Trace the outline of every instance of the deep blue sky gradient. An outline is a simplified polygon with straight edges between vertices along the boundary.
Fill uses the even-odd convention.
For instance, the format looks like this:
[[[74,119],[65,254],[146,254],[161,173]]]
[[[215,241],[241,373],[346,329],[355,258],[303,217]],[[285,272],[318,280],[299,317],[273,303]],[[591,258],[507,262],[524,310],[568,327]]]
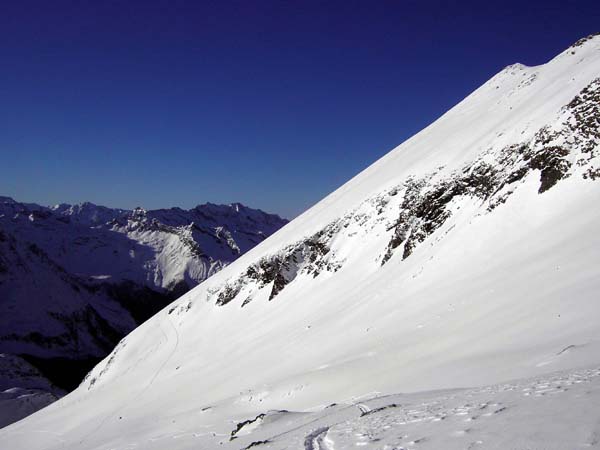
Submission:
[[[600,30],[600,6],[598,1],[489,2],[343,1],[63,1],[24,1],[3,2],[0,14],[0,194],[43,204],[89,201],[116,207],[190,207],[203,202],[227,203],[237,201],[292,218],[435,119],[508,64],[519,62],[529,65],[542,64],[581,37]]]

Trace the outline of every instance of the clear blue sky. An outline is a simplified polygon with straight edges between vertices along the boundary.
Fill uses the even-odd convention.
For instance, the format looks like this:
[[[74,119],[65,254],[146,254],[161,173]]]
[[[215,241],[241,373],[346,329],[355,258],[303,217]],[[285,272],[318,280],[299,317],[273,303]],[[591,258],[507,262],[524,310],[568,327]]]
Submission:
[[[88,201],[123,208],[191,207],[201,202],[227,203],[237,201],[285,216],[295,216],[432,121],[505,66],[517,62],[532,65],[543,63],[579,38],[600,30],[600,1],[493,2],[361,1],[107,1],[11,1],[3,2],[0,18],[0,194],[43,204]]]

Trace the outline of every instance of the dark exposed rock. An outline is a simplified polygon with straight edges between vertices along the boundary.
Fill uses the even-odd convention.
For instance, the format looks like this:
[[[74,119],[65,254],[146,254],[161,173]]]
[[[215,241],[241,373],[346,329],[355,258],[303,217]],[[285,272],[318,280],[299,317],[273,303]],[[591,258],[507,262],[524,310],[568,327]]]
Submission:
[[[597,155],[600,138],[600,77],[591,83],[563,109],[569,115],[562,129],[554,130],[544,127],[539,130],[531,141],[509,146],[495,153],[491,152],[496,162],[493,166],[479,159],[460,170],[434,182],[434,173],[419,179],[409,178],[404,184],[404,196],[397,221],[390,229],[394,230],[381,263],[386,263],[398,247],[403,246],[402,259],[409,257],[417,245],[443,225],[452,214],[448,206],[453,199],[462,196],[468,196],[488,203],[488,212],[505,202],[515,189],[509,187],[521,181],[534,170],[540,171],[540,185],[537,193],[542,194],[570,175],[572,154],[575,150],[586,156],[578,161],[578,166],[585,166]],[[589,167],[582,175],[586,179],[595,180],[600,178],[600,168]]]
[[[393,403],[388,405],[387,405],[369,410],[365,411],[361,411],[361,417],[377,413],[391,408],[395,408],[400,406],[400,405]]]
[[[265,417],[265,413],[261,413],[254,418],[243,421],[236,424],[236,428],[231,432],[230,437],[230,441],[236,438],[236,435],[242,428],[259,420],[261,420]]]
[[[583,175],[584,179],[590,179],[596,181],[594,180],[600,179],[600,168],[595,169],[593,168],[589,168]]]
[[[574,48],[582,46],[584,43],[592,39],[596,36],[600,35],[600,33],[594,33],[590,35],[580,39],[573,44],[572,43],[571,48]]]
[[[239,293],[242,287],[242,283],[237,283],[234,285],[225,285],[218,295],[216,304],[220,306],[224,305],[228,303],[234,299]]]
[[[600,139],[600,78],[597,78],[585,88],[564,108],[571,112],[573,117],[567,124],[575,145],[579,147],[585,158],[582,161],[584,165],[588,164],[592,159],[598,156]]]
[[[300,272],[310,274],[314,277],[318,276],[322,271],[335,271],[339,270],[339,265],[327,257],[330,253],[330,249],[325,241],[331,237],[328,230],[324,230],[296,244],[287,247],[279,253],[265,257],[247,268],[244,274],[235,280],[229,282],[219,289],[217,296],[217,305],[222,306],[233,300],[248,282],[252,282],[262,287],[272,283],[272,287],[269,296],[269,300],[275,298],[284,288],[288,284],[295,279]],[[252,300],[250,296],[241,303],[242,308]]]
[[[262,445],[270,443],[271,441],[267,439],[268,440],[254,441],[252,442],[248,445],[241,450],[246,450]]]
[[[545,147],[533,154],[525,156],[525,160],[529,162],[528,167],[531,169],[536,169],[541,171],[540,180],[540,186],[538,191],[540,194],[546,191],[555,185],[560,180],[566,177],[571,166],[571,164],[565,157],[569,155],[569,150],[558,146],[553,146],[549,147]]]
[[[382,261],[382,265],[387,262],[397,247],[404,244],[403,259],[407,258],[418,244],[435,231],[450,217],[451,213],[446,206],[455,198],[464,195],[468,195],[485,199],[489,198],[499,185],[497,170],[489,164],[480,161],[464,169],[461,173],[433,184],[428,180],[432,177],[426,177],[418,180],[410,179],[405,183],[405,192],[398,219],[394,227],[394,232]]]

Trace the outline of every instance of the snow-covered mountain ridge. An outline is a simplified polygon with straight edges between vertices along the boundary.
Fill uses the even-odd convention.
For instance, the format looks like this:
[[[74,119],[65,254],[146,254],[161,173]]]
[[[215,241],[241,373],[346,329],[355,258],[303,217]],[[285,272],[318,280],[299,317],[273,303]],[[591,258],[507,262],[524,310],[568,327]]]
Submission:
[[[277,216],[248,208],[240,204],[224,205],[204,204],[189,210],[177,208],[148,211],[138,207],[133,211],[107,208],[89,203],[74,205],[63,204],[48,208],[36,205],[19,203],[3,196],[0,200],[0,217],[4,229],[41,247],[69,272],[92,279],[105,279],[109,277],[115,282],[132,281],[159,290],[173,289],[180,282],[186,282],[190,287],[199,283],[280,228],[286,221]],[[175,254],[179,261],[174,265]]]
[[[0,431],[0,436],[12,449],[101,449],[282,448],[332,449],[358,445],[370,448],[485,448],[547,446],[569,449],[593,445],[600,433],[598,412],[591,406],[597,398],[597,368],[600,364],[600,318],[597,294],[600,290],[600,213],[599,152],[600,135],[600,36],[580,41],[543,66],[513,65],[503,70],[450,111],[243,256],[183,296],[123,339],[111,354],[96,367],[76,391],[25,420]],[[556,409],[569,410],[569,426],[579,434],[556,440]],[[396,393],[441,390],[451,391],[402,395]]]
[[[64,389],[72,389],[79,383],[89,368],[113,349],[120,338],[179,296],[231,262],[286,223],[284,219],[239,204],[225,205],[204,204],[187,211],[179,208],[149,211],[139,208],[132,211],[108,208],[88,203],[49,207],[19,203],[8,197],[0,197],[0,351],[7,354],[2,367],[16,367],[12,363],[24,357]],[[25,388],[17,376],[10,388]],[[6,379],[19,371],[7,369],[2,371]],[[48,392],[61,394],[61,390],[55,387]]]
[[[222,305],[233,299],[250,280],[260,280],[262,286],[273,283],[270,300],[297,276],[299,267],[316,277],[320,269],[338,271],[342,263],[336,260],[335,253],[329,254],[334,238],[339,241],[344,229],[356,222],[371,231],[378,223],[384,223],[387,231],[394,230],[386,251],[376,258],[383,264],[398,250],[404,260],[414,251],[415,247],[447,222],[453,214],[453,204],[463,196],[478,200],[480,208],[487,207],[487,213],[505,202],[533,171],[539,174],[538,194],[546,192],[561,180],[573,175],[592,180],[600,179],[599,140],[598,118],[600,114],[600,77],[595,79],[559,111],[553,125],[543,125],[534,135],[514,144],[499,148],[489,148],[458,169],[447,171],[444,166],[435,167],[431,172],[418,177],[409,176],[402,183],[366,200],[359,208],[330,223],[321,230],[297,244],[288,247],[271,256],[264,257],[248,268],[246,273],[217,292],[217,304]],[[390,208],[400,211],[392,223],[384,219]],[[510,66],[510,73],[516,76],[525,70],[522,66]],[[347,233],[345,238],[353,238],[352,233]],[[398,196],[400,203],[391,199]]]

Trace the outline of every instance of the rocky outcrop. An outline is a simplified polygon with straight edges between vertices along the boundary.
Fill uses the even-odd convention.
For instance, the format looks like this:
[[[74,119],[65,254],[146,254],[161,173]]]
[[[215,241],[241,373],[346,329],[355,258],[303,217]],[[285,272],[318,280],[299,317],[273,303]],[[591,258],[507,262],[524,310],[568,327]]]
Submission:
[[[498,151],[490,149],[460,172],[441,177],[437,176],[441,170],[419,179],[409,178],[402,187],[404,196],[397,222],[392,226],[393,234],[381,263],[388,261],[398,247],[403,246],[402,255],[403,260],[410,256],[415,247],[442,226],[452,213],[448,206],[453,199],[462,196],[470,196],[488,204],[488,211],[505,202],[514,191],[515,185],[533,172],[539,173],[539,195],[548,191],[560,181],[570,176],[574,165],[585,170],[578,173],[585,179],[595,179],[600,177],[600,170],[595,166],[600,138],[600,79],[596,79],[568,104],[563,109],[564,118],[559,129],[544,127],[537,132],[532,140],[503,148]]]
[[[346,228],[356,225],[373,227],[384,219],[390,204],[398,204],[399,211],[396,220],[386,228],[391,236],[380,260],[382,266],[399,250],[403,259],[410,257],[417,247],[446,223],[454,215],[453,202],[463,197],[469,197],[479,202],[490,212],[507,201],[521,183],[529,176],[538,176],[538,194],[544,194],[561,181],[575,174],[585,179],[600,179],[600,170],[596,169],[600,127],[600,79],[596,79],[568,104],[562,108],[559,126],[540,128],[530,140],[497,149],[490,148],[459,170],[448,173],[443,166],[426,175],[409,177],[403,183],[364,201],[362,206],[333,222],[317,233],[261,259],[247,268],[242,274],[211,290],[211,297],[215,296],[217,305],[224,306],[235,300],[243,307],[254,299],[258,290],[269,288],[268,300],[272,300],[301,274],[317,276],[324,271],[334,272],[343,267],[344,262],[331,248],[333,238]],[[391,201],[399,196],[400,201]],[[191,308],[189,303],[183,310]]]
[[[282,290],[300,274],[304,274],[316,277],[323,271],[335,272],[340,266],[327,245],[327,232],[322,231],[294,245],[287,247],[281,252],[272,256],[263,258],[258,262],[250,266],[242,276],[228,283],[217,292],[217,304],[222,306],[228,303],[238,296],[243,287],[251,285],[258,289],[270,286],[269,300],[273,300]],[[252,300],[251,294],[241,303],[242,308]]]

